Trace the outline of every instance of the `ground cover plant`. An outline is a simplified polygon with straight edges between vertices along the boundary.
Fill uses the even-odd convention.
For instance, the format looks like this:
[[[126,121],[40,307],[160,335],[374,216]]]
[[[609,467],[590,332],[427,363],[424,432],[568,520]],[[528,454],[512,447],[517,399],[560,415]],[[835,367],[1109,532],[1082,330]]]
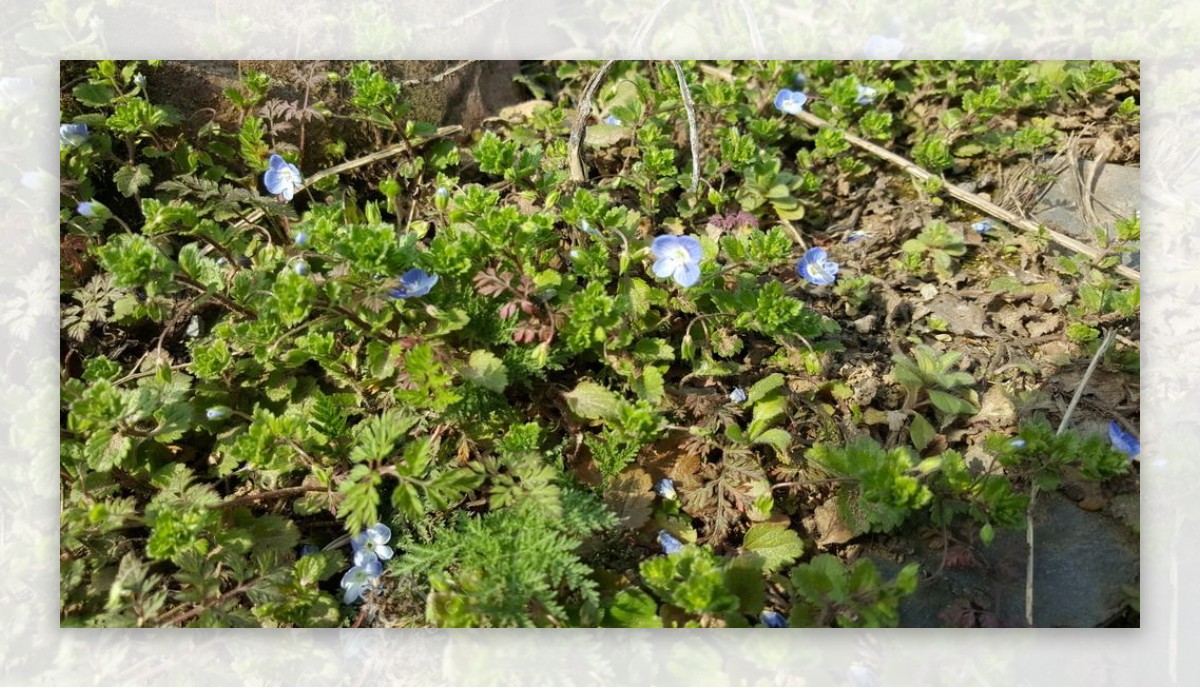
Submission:
[[[955,569],[1002,565],[1024,571],[1026,560],[996,561],[993,545],[1004,532],[1023,540],[1038,493],[1063,492],[1093,511],[1137,487],[1138,284],[1122,266],[1140,238],[1137,214],[1093,231],[1088,255],[1060,249],[1051,233],[990,216],[946,190],[965,187],[1022,217],[1065,154],[1137,166],[1139,74],[1136,62],[897,61],[529,62],[514,79],[525,101],[468,126],[421,120],[412,87],[382,63],[295,63],[285,77],[243,65],[212,110],[187,111],[159,93],[161,62],[63,62],[61,103],[62,397],[61,623],[74,626],[878,627],[900,625],[903,606]],[[962,598],[940,618],[953,625],[1023,624]],[[932,174],[915,178],[860,143],[869,141]],[[570,134],[580,111],[586,118],[578,155]],[[1122,618],[1136,622],[1134,587]]]

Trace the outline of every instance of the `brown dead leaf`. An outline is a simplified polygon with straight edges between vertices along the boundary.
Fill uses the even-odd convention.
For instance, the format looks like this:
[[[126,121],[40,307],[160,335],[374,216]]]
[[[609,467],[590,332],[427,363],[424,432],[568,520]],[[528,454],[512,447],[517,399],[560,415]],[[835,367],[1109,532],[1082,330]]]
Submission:
[[[816,527],[820,535],[817,545],[824,548],[830,545],[844,544],[858,535],[842,520],[836,497],[832,497],[815,509],[814,514]]]
[[[654,496],[651,477],[646,471],[635,467],[622,472],[606,489],[603,497],[605,504],[619,517],[622,528],[635,529],[640,527],[648,521],[652,512]]]
[[[1016,407],[1000,385],[994,385],[987,390],[982,399],[980,411],[970,419],[974,423],[987,423],[996,427],[1008,427],[1014,424],[1016,420]]]

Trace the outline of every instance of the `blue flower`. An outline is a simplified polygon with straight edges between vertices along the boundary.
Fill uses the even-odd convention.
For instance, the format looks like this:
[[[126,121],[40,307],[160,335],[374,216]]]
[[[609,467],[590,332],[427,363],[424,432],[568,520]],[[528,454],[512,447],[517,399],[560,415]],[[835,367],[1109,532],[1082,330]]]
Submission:
[[[597,238],[603,238],[602,233],[591,225],[587,219],[580,219],[580,228],[586,233]]]
[[[770,628],[788,628],[789,626],[787,619],[783,615],[776,611],[772,610],[764,610],[760,617],[763,624]]]
[[[1024,448],[1026,445],[1026,441],[1021,438],[1016,438],[1009,442],[1010,446],[1017,449]]]
[[[96,209],[98,204],[92,201],[85,201],[79,203],[76,209],[77,213],[82,216],[92,218],[96,217]]]
[[[652,240],[651,249],[657,259],[652,268],[654,275],[662,280],[670,276],[682,287],[692,287],[700,278],[699,263],[703,255],[700,243],[694,236],[684,236],[662,235]]]
[[[977,233],[982,234],[986,233],[994,228],[994,223],[989,219],[985,219],[974,223],[971,225],[971,229]]]
[[[381,523],[377,523],[350,539],[353,552],[353,561],[356,566],[364,566],[373,561],[377,563],[391,559],[394,554],[393,549],[386,544],[390,539],[392,534],[389,527]]]
[[[449,192],[446,187],[442,186],[443,187],[438,187],[435,191],[435,196],[441,198],[446,198],[449,196]]]
[[[658,536],[658,541],[665,554],[670,555],[680,552],[683,548],[683,544],[666,530],[664,529],[659,531]]]
[[[292,265],[292,269],[294,273],[301,276],[306,276],[309,272],[309,267],[304,260],[297,260]]]
[[[264,183],[269,192],[276,195],[281,195],[285,201],[291,201],[302,184],[302,177],[298,169],[294,164],[288,163],[279,155],[273,153],[269,160],[269,167],[264,174]]]
[[[622,120],[611,114],[605,118],[604,117],[603,123],[609,125],[618,126],[622,126],[623,124]]]
[[[215,406],[207,409],[205,413],[207,420],[214,421],[224,419],[230,415],[230,408],[223,406]]]
[[[655,485],[655,491],[664,499],[673,501],[677,499],[677,494],[672,480],[668,478],[664,478]]]
[[[348,570],[341,580],[340,586],[345,589],[344,598],[344,603],[349,604],[354,601],[361,599],[366,592],[373,586],[382,572],[382,564],[377,558],[366,561],[363,565],[356,565]]]
[[[308,242],[309,236],[308,232],[304,231],[299,231],[295,236],[292,244],[296,247],[301,247],[305,246]]]
[[[832,284],[835,280],[839,268],[838,263],[828,260],[826,249],[818,247],[809,248],[797,264],[796,269],[799,275],[811,283],[820,286]]]
[[[797,115],[803,111],[803,107],[808,98],[806,94],[800,91],[795,91],[787,89],[782,89],[778,93],[774,101],[774,106],[778,109],[788,114]]]
[[[748,397],[746,393],[742,388],[738,387],[733,390],[729,395],[730,401],[735,404],[740,404],[746,401]]]
[[[80,123],[68,123],[60,125],[60,144],[65,147],[69,148],[77,146],[83,143],[87,139],[89,132],[87,125]]]
[[[901,39],[882,36],[877,34],[869,37],[865,45],[865,52],[868,59],[879,60],[892,59],[899,56],[904,48],[904,43]]]
[[[852,243],[859,240],[872,237],[872,233],[864,231],[853,231],[846,236],[843,243]]]
[[[860,105],[867,105],[873,102],[877,94],[877,90],[872,87],[859,84],[857,87],[857,94],[855,102]]]
[[[138,74],[133,77],[133,81],[136,86],[144,90],[146,87],[146,78],[143,74]]]
[[[807,77],[802,73],[797,73],[793,79],[793,85],[795,89],[802,89],[806,86],[807,82]]]
[[[400,277],[398,286],[389,290],[390,297],[401,299],[421,297],[429,293],[431,289],[438,281],[438,275],[431,275],[420,269],[413,268]]]
[[[1140,443],[1138,439],[1131,434],[1123,430],[1116,421],[1109,421],[1108,432],[1111,443],[1118,450],[1124,453],[1131,459],[1140,454]]]

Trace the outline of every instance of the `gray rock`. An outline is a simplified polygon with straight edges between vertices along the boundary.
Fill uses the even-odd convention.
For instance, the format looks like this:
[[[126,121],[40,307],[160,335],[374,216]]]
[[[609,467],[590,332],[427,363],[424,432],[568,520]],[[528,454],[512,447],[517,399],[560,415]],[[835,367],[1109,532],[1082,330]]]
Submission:
[[[1093,237],[1093,226],[1082,200],[1081,187],[1093,173],[1094,162],[1081,159],[1075,169],[1069,167],[1060,174],[1054,183],[1036,203],[1031,214],[1035,221],[1082,240],[1091,241]],[[1139,208],[1140,192],[1140,168],[1105,163],[1095,176],[1092,194],[1095,217],[1111,236],[1116,220],[1130,216]],[[1140,254],[1135,252],[1126,256],[1126,263],[1137,269],[1140,263]]]
[[[1084,511],[1058,493],[1039,494],[1035,515],[1034,623],[1039,627],[1098,627],[1110,621],[1121,612],[1126,599],[1123,586],[1136,585],[1139,577],[1139,541],[1126,526],[1101,513]],[[901,627],[940,627],[948,625],[945,618],[950,609],[975,610],[979,619],[986,616],[990,623],[1009,626],[1024,626],[1026,552],[1025,531],[999,531],[991,547],[983,550],[981,565],[967,568],[946,568],[940,578],[922,583],[916,592],[901,604]],[[926,550],[920,554],[923,575],[938,570],[942,560],[941,552]],[[871,556],[885,577],[894,576],[902,565],[885,556]]]

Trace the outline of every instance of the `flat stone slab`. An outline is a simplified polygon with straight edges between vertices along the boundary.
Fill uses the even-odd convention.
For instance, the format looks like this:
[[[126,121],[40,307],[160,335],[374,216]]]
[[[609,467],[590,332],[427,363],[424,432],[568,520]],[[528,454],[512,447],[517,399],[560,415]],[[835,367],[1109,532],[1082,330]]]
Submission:
[[[1041,493],[1035,511],[1034,626],[1086,628],[1102,626],[1120,614],[1127,600],[1126,586],[1137,586],[1140,571],[1138,538],[1127,526],[1100,512],[1087,512],[1059,493]],[[1026,548],[1025,531],[998,531],[992,546],[982,551],[983,562],[968,568],[946,568],[938,579],[923,583],[900,607],[902,627],[944,627],[955,614],[973,613],[988,625],[1024,626]],[[941,564],[942,552],[926,551],[919,554],[923,575],[935,572]],[[893,577],[902,564],[883,557],[871,556],[884,576]]]
[[[1057,178],[1055,182],[1034,205],[1032,216],[1037,222],[1089,243],[1094,241],[1093,224],[1084,206],[1082,185],[1088,181],[1095,167],[1094,161],[1081,160],[1074,169],[1068,166]],[[1095,175],[1091,195],[1095,219],[1111,234],[1116,221],[1131,216],[1138,210],[1140,202],[1140,168],[1113,164],[1104,164]],[[1140,254],[1135,252],[1126,256],[1125,263],[1136,269],[1140,266]]]

